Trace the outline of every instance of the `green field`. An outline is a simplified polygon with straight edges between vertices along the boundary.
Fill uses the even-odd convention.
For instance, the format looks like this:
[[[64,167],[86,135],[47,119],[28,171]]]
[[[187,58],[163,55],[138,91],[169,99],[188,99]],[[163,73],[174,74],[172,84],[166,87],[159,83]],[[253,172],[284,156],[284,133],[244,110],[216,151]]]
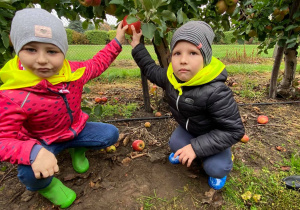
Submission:
[[[70,45],[67,54],[67,59],[70,60],[75,61],[79,61],[86,60],[91,58],[100,50],[104,48],[104,46],[102,45]],[[257,50],[258,45],[212,45],[213,55],[214,56],[218,58],[224,58],[226,55],[226,53],[240,53],[244,52],[244,48],[247,55],[248,56],[256,56],[257,54],[258,48]],[[123,45],[123,49],[119,56],[118,55],[117,60],[125,60],[132,59],[131,53],[132,47],[129,45]],[[146,46],[153,59],[157,59],[156,56],[154,49],[152,45],[148,45]],[[268,54],[261,54],[260,57],[267,58],[271,58],[273,54],[273,49],[269,49]]]

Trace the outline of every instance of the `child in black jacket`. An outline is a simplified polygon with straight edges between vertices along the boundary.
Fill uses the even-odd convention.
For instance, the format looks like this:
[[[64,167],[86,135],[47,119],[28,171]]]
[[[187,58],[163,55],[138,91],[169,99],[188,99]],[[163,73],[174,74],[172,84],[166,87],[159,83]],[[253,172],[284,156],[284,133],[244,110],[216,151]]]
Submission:
[[[149,54],[144,45],[140,43],[140,38],[143,32],[137,33],[132,25],[133,35],[131,45],[133,48],[132,55],[137,64],[149,80],[161,87],[165,90],[172,115],[175,118],[179,125],[172,134],[170,138],[169,145],[173,153],[169,157],[175,157],[179,156],[179,162],[185,164],[189,167],[196,156],[202,160],[204,170],[209,176],[208,182],[211,187],[217,190],[222,188],[226,182],[226,178],[233,166],[231,150],[230,149],[232,145],[240,141],[245,131],[239,112],[238,107],[233,97],[232,92],[225,84],[227,77],[225,66],[221,61],[212,56],[212,52],[211,45],[215,35],[210,26],[206,23],[202,21],[190,21],[176,30],[171,41],[171,62],[167,70],[156,64]]]

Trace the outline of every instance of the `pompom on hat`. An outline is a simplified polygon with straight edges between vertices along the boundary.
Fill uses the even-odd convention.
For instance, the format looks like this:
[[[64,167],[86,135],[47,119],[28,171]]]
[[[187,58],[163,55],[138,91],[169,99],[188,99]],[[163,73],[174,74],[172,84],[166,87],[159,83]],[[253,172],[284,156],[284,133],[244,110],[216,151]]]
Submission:
[[[24,45],[28,44],[30,42],[37,42],[48,43],[56,45],[63,53],[65,56],[68,49],[67,35],[63,25],[62,21],[47,11],[43,9],[37,8],[27,8],[22,10],[17,11],[12,21],[11,29],[10,34],[11,40],[15,51],[17,55]]]
[[[211,46],[215,35],[210,25],[205,22],[201,21],[189,21],[176,30],[173,36],[170,45],[171,49],[171,53],[172,52],[175,46],[178,41],[187,41],[197,46],[197,47],[200,51],[203,57],[204,62],[204,66],[206,66],[211,62],[212,54],[212,50]]]

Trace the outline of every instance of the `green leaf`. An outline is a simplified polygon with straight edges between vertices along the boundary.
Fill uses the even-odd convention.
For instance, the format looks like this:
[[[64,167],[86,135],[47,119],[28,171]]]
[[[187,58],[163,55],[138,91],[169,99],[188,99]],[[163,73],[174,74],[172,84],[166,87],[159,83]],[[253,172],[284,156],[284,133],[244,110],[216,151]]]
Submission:
[[[282,26],[277,26],[273,28],[273,31],[280,29],[284,29],[284,27]]]
[[[0,2],[0,8],[4,8],[14,10],[16,10],[16,8],[6,3],[2,2]]]
[[[118,4],[123,5],[124,4],[124,0],[112,0],[108,3],[111,4]]]
[[[94,109],[94,114],[97,116],[101,116],[103,112],[103,110],[102,105],[97,105]]]
[[[188,19],[186,14],[182,11],[182,8],[180,8],[177,12],[177,20],[178,24],[181,24],[187,21],[187,19]]]
[[[156,30],[156,26],[154,24],[150,23],[146,23],[144,24],[143,24],[141,28],[142,28],[143,34],[146,38],[151,39],[154,37],[154,34]]]
[[[296,42],[294,42],[289,44],[288,43],[287,48],[293,48],[296,44]]]
[[[83,90],[85,93],[90,93],[91,92],[90,88],[89,88],[85,86],[84,85]]]
[[[290,25],[286,27],[285,30],[285,31],[289,31],[293,29],[299,27],[296,25]]]
[[[81,107],[81,110],[89,115],[92,111],[92,109],[88,107]]]
[[[135,16],[129,15],[126,19],[127,24],[130,24],[138,21],[138,20]]]
[[[176,15],[172,12],[168,10],[163,10],[162,13],[161,13],[164,20],[176,21]]]
[[[300,10],[298,10],[298,11],[294,13],[293,18],[294,19],[298,18],[299,16],[300,18]]]
[[[1,37],[5,48],[8,48],[9,46],[9,37],[8,33],[7,33],[3,31],[1,33]]]
[[[291,38],[293,39],[288,39],[286,42],[286,44],[293,43],[293,42],[296,43],[297,42],[297,38]]]
[[[152,10],[152,1],[150,0],[140,0],[144,9],[146,10],[144,11],[150,11],[151,8]]]
[[[85,30],[88,28],[89,22],[90,21],[86,20],[82,23],[82,28]]]

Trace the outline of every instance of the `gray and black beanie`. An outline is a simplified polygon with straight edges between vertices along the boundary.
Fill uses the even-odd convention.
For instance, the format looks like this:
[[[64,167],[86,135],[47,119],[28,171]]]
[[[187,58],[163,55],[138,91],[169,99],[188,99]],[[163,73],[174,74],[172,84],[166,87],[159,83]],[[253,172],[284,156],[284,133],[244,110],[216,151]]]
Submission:
[[[205,22],[201,21],[189,21],[176,30],[173,36],[170,45],[171,49],[171,53],[172,52],[177,42],[182,40],[185,41],[191,42],[193,44],[197,46],[197,47],[200,51],[203,57],[204,61],[204,66],[206,66],[211,62],[212,54],[212,50],[211,46],[215,35],[210,25]]]
[[[63,53],[65,56],[68,49],[67,35],[63,25],[62,21],[47,11],[43,9],[37,8],[27,8],[22,10],[17,11],[12,21],[11,29],[10,34],[11,40],[15,51],[17,55],[24,45],[28,44],[30,42],[37,42],[48,43],[56,45]]]

